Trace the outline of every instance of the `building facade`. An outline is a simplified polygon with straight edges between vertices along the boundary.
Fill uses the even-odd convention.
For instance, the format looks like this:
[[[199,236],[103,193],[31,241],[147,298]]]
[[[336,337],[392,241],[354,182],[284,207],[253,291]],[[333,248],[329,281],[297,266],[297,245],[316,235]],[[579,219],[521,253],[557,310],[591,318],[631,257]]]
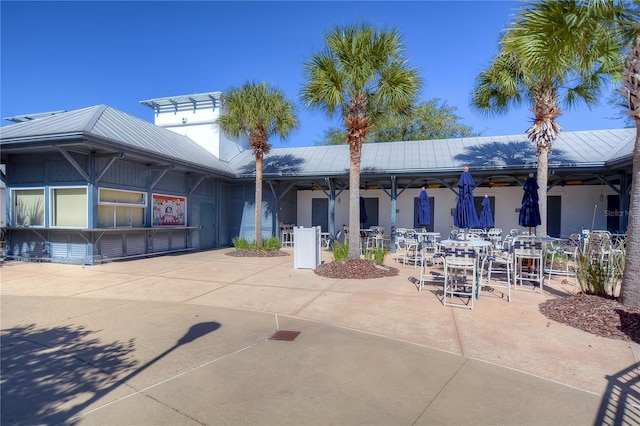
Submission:
[[[1,162],[4,166],[6,239],[5,256],[15,259],[93,264],[118,259],[231,246],[234,236],[254,238],[254,212],[255,160],[245,137],[235,140],[220,133],[215,122],[221,111],[220,91],[201,94],[152,99],[140,102],[154,110],[154,124],[104,105],[79,110],[9,118],[17,123],[0,128]],[[424,187],[430,197],[432,223],[427,227],[446,236],[453,225],[452,214],[457,195],[457,181],[464,166],[469,166],[477,185],[475,192],[478,208],[485,195],[490,198],[497,228],[516,229],[525,178],[536,169],[535,149],[523,135],[368,144],[363,147],[360,194],[368,214],[364,226],[379,225],[391,234],[397,227],[417,227],[417,198]],[[586,229],[607,229],[616,233],[625,233],[635,132],[632,128],[597,131],[561,133],[549,158],[548,234],[562,237]],[[280,223],[319,227],[333,237],[348,221],[348,186],[349,158],[348,145],[292,148],[275,147],[264,159],[263,237],[278,235]]]

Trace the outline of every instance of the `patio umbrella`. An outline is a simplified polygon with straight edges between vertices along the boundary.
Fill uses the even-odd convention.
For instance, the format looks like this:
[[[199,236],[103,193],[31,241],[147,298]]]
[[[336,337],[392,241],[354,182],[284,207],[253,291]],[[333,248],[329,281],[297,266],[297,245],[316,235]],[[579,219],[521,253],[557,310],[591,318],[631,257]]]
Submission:
[[[482,208],[479,219],[479,225],[484,228],[494,228],[494,222],[493,215],[491,210],[490,199],[486,194],[482,202]]]
[[[522,203],[519,215],[519,226],[528,227],[530,233],[532,227],[534,228],[539,225],[541,225],[541,218],[539,208],[538,188],[539,188],[535,178],[530,174],[523,188],[524,192],[522,200]]]
[[[479,226],[478,219],[474,203],[473,190],[476,184],[466,166],[458,182],[458,199],[455,210],[454,217],[454,225],[459,228],[471,228]]]
[[[360,197],[360,218],[361,228],[365,226],[364,225],[368,218],[365,206],[364,198],[362,197]]]
[[[423,187],[421,192],[419,196],[418,213],[418,225],[425,227],[431,223],[430,214],[430,204],[428,195],[425,188]]]

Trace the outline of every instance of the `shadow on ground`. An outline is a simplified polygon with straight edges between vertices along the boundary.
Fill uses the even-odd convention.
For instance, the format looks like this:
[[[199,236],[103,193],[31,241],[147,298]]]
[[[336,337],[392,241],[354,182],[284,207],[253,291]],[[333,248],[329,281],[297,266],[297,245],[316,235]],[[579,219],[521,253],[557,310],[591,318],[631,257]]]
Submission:
[[[215,321],[193,325],[175,345],[142,366],[135,359],[135,338],[125,342],[103,342],[96,336],[99,331],[89,330],[83,327],[66,326],[47,328],[40,328],[34,324],[2,330],[0,337],[1,356],[0,423],[15,425],[77,423],[70,420],[92,404],[135,376],[175,349],[219,328],[220,324]]]

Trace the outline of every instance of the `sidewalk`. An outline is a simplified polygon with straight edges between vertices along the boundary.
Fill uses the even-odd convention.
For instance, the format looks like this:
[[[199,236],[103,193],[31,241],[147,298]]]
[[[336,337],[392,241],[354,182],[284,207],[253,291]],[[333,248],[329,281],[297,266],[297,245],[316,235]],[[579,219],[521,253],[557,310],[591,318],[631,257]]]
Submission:
[[[157,257],[88,267],[40,263],[5,262],[1,268],[2,372],[2,424],[64,423],[97,424],[469,424],[616,424],[616,419],[632,423],[640,422],[638,372],[639,345],[595,336],[547,319],[538,311],[538,303],[556,295],[575,291],[575,287],[554,281],[544,294],[516,291],[510,303],[493,293],[483,292],[473,311],[441,306],[437,286],[428,285],[419,293],[414,282],[420,269],[396,265],[401,272],[397,277],[371,280],[341,280],[319,277],[310,270],[293,268],[293,256],[270,258],[238,258],[225,255],[228,249],[175,256]],[[301,332],[293,341],[270,340],[277,330]]]

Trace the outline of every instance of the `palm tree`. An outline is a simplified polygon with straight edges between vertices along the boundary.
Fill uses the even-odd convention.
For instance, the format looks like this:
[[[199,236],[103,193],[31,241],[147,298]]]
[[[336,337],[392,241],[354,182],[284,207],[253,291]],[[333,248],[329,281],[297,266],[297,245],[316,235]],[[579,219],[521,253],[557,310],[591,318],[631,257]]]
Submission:
[[[556,120],[562,113],[561,105],[569,109],[580,101],[589,105],[596,104],[600,93],[609,79],[619,77],[621,73],[620,63],[623,59],[621,38],[612,36],[611,27],[606,21],[600,20],[587,3],[579,0],[535,0],[525,4],[516,18],[506,30],[500,41],[500,51],[493,61],[477,78],[473,93],[472,103],[479,111],[487,113],[504,113],[512,106],[528,103],[534,115],[532,124],[527,131],[528,138],[536,146],[538,159],[537,176],[542,224],[538,230],[541,235],[546,235],[548,166],[548,155],[561,128]]]
[[[320,51],[314,54],[304,65],[306,81],[302,93],[302,98],[309,107],[322,109],[330,116],[338,113],[342,116],[346,129],[346,143],[350,146],[349,216],[349,258],[354,259],[360,256],[360,239],[359,233],[360,223],[359,188],[362,145],[374,121],[384,112],[392,111],[400,114],[409,112],[414,104],[421,82],[417,70],[408,66],[404,56],[403,41],[397,30],[379,31],[364,24],[337,27],[325,35],[326,46]]]
[[[636,308],[640,308],[640,188],[640,29],[639,29],[634,43],[629,52],[624,75],[622,92],[628,104],[629,112],[636,125],[636,138],[633,153],[633,166],[629,211],[626,245],[626,257],[623,278],[621,285],[621,299],[623,304]]]
[[[271,136],[279,135],[283,140],[294,130],[298,127],[298,121],[296,117],[294,105],[291,101],[287,100],[283,92],[275,88],[271,88],[266,82],[258,83],[246,82],[242,87],[229,89],[221,98],[222,102],[222,112],[217,121],[221,129],[230,136],[237,137],[241,134],[246,135],[253,150],[256,162],[255,219],[255,242],[259,247],[262,242],[262,170],[263,158],[270,152],[271,146],[269,140]]]

